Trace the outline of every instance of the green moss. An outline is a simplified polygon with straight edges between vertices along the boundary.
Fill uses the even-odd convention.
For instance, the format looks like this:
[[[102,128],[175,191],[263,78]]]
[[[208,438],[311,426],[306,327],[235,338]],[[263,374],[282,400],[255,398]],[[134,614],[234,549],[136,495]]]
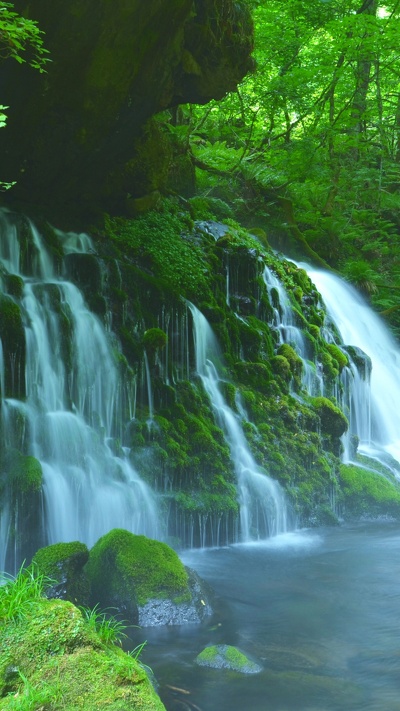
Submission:
[[[153,353],[158,349],[166,347],[167,341],[167,335],[162,329],[158,328],[153,328],[146,330],[143,336],[143,343],[144,347],[148,352]]]
[[[25,367],[25,335],[20,307],[11,297],[4,294],[0,296],[0,338],[2,343],[4,358],[5,393],[1,393],[3,397],[20,397],[24,395],[25,387],[24,377]]]
[[[344,434],[348,428],[348,421],[343,412],[328,399],[324,397],[311,398],[311,404],[319,416],[321,421],[321,431],[325,434],[331,435],[333,437],[337,438]]]
[[[55,544],[39,549],[34,555],[32,563],[40,573],[50,579],[46,593],[48,597],[59,597],[85,607],[89,601],[89,583],[83,569],[89,558],[89,551],[85,544],[76,541],[72,542]]]
[[[353,465],[344,465],[340,465],[340,480],[345,516],[349,517],[389,515],[400,519],[400,488],[395,480],[391,481],[378,473]]]
[[[289,361],[282,355],[276,355],[270,359],[270,363],[272,371],[284,381],[287,382],[290,380],[292,374],[291,371],[291,367]]]
[[[21,493],[37,492],[41,490],[42,484],[42,468],[40,463],[34,456],[25,456],[17,453],[10,464],[9,475],[9,482],[14,488],[16,492]]]
[[[128,254],[133,257],[156,277],[164,283],[167,289],[177,296],[183,295],[197,300],[201,294],[206,295],[208,291],[205,276],[205,266],[201,250],[197,244],[189,242],[185,236],[192,227],[189,216],[180,211],[178,204],[172,200],[165,200],[158,210],[153,210],[132,220],[125,220],[121,218],[108,218],[106,227],[107,235]]]
[[[346,354],[335,344],[328,343],[326,347],[333,359],[337,362],[338,366],[339,372],[343,370],[344,367],[348,366],[349,360]]]
[[[261,667],[252,661],[237,648],[229,645],[212,645],[204,649],[196,658],[196,663],[200,666],[205,666],[217,669],[226,669],[247,674],[257,673],[261,671]]]
[[[280,346],[277,351],[278,355],[283,356],[289,362],[290,366],[290,370],[293,376],[301,377],[302,372],[303,368],[303,361],[293,348],[289,345],[285,343]]]
[[[31,606],[31,611],[22,624],[9,623],[1,625],[0,646],[0,685],[1,693],[0,708],[5,711],[15,709],[62,708],[66,711],[75,711],[79,709],[90,711],[106,708],[112,711],[163,711],[164,707],[152,687],[144,671],[135,660],[116,647],[106,647],[95,632],[89,628],[80,611],[69,602],[57,600],[39,600]]]
[[[5,276],[5,282],[7,290],[9,295],[17,299],[21,299],[23,293],[24,283],[22,277],[13,274],[9,274]]]
[[[260,392],[268,392],[268,388],[272,377],[271,369],[265,363],[255,363],[242,361],[235,364],[235,371],[240,382],[255,389]],[[280,371],[281,361],[276,362]],[[286,364],[284,364],[285,371],[286,373]]]
[[[91,550],[87,567],[87,571],[92,584],[92,591],[96,602],[114,597],[130,597],[142,606],[150,599],[176,598],[185,595],[190,598],[187,573],[177,554],[166,544],[142,536],[138,536],[122,529],[114,529],[99,540]]]

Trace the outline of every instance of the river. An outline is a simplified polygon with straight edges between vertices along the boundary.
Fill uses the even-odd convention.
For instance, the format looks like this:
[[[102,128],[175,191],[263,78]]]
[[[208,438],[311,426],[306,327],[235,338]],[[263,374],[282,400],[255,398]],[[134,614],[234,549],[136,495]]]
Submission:
[[[160,685],[159,692],[168,711],[336,711],[397,711],[400,707],[400,526],[389,522],[371,522],[351,526],[301,531],[282,535],[265,542],[185,552],[182,559],[211,584],[216,594],[216,613],[206,624],[200,626],[149,628],[135,631],[138,640],[148,639],[142,660],[151,667]],[[246,675],[196,666],[194,657],[209,644],[230,644],[238,647],[264,668],[260,674]]]

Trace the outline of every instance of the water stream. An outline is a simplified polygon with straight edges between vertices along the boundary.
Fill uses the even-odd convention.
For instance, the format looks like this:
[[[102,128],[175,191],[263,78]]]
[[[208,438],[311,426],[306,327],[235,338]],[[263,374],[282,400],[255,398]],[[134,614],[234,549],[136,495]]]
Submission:
[[[237,477],[239,506],[240,510],[240,540],[247,541],[274,536],[287,530],[288,522],[288,513],[284,495],[279,483],[269,477],[256,463],[247,444],[239,416],[227,404],[220,389],[220,378],[218,372],[218,366],[221,356],[215,336],[205,317],[193,304],[189,304],[193,317],[195,334],[196,368],[214,409],[229,446]]]
[[[387,464],[391,457],[400,463],[400,353],[399,348],[384,322],[368,305],[358,292],[350,285],[343,280],[332,274],[308,268],[308,273],[323,298],[329,317],[336,327],[344,343],[358,347],[371,359],[370,383],[365,383],[354,375],[349,384],[352,418],[351,427],[360,440],[359,451]]]
[[[131,465],[122,448],[116,454],[112,446],[120,431],[124,405],[130,399],[129,384],[122,381],[109,337],[100,321],[86,306],[81,293],[75,285],[59,276],[35,226],[28,222],[35,251],[28,270],[22,266],[18,231],[1,215],[0,259],[9,272],[21,278],[23,283],[21,307],[26,342],[25,399],[3,398],[1,412],[2,428],[8,446],[24,451],[40,460],[43,472],[43,489],[44,541],[48,544],[63,541],[79,540],[91,546],[102,535],[114,527],[123,527],[133,532],[161,538],[160,519],[156,497]],[[0,568],[4,570],[8,546],[10,517],[6,504],[1,519]],[[89,238],[66,235],[64,241],[65,252],[87,251]],[[8,550],[8,567],[19,566],[18,553]],[[4,368],[2,366],[0,384],[4,394]],[[4,353],[0,349],[0,365],[4,365]]]

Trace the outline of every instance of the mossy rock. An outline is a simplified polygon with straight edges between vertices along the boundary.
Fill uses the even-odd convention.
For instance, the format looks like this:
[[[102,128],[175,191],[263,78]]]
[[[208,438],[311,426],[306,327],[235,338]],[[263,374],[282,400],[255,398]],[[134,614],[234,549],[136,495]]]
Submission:
[[[143,344],[146,351],[152,354],[157,350],[166,346],[167,342],[167,335],[162,329],[158,328],[150,328],[144,332],[143,337]]]
[[[356,367],[361,377],[366,381],[369,377],[371,372],[372,366],[371,360],[369,356],[363,351],[359,347],[353,346],[346,346],[346,352],[348,353],[349,357]]]
[[[42,548],[37,551],[32,560],[32,564],[44,575],[52,581],[46,587],[46,597],[68,600],[80,606],[85,606],[89,605],[90,585],[87,576],[83,569],[89,558],[89,550],[85,544],[75,541],[76,542],[58,543]]]
[[[86,623],[80,611],[68,601],[38,599],[33,602],[27,616],[20,622],[2,622],[0,640],[0,706],[3,711],[17,709],[50,709],[61,708],[65,711],[95,711],[106,708],[110,711],[165,711],[164,706],[154,690],[145,672],[136,661],[114,645],[106,644]]]
[[[278,376],[285,382],[289,382],[292,376],[290,363],[285,356],[281,355],[275,355],[270,360],[270,365],[273,372]]]
[[[25,396],[25,334],[20,307],[13,298],[4,294],[0,296],[0,337],[3,349],[5,393],[0,393],[1,397],[10,397],[19,398]]]
[[[335,344],[330,343],[325,347],[329,352],[331,356],[338,364],[339,372],[342,372],[343,368],[349,365],[349,360],[347,355]]]
[[[260,392],[268,392],[268,387],[272,377],[271,371],[267,365],[262,363],[254,363],[242,361],[235,364],[235,371],[240,382],[255,389]]]
[[[6,467],[9,463],[8,482],[16,494],[27,494],[40,491],[42,486],[42,480],[43,474],[40,462],[34,456],[25,456],[14,450],[8,452],[8,456],[5,457]]]
[[[17,299],[21,299],[23,294],[24,282],[22,278],[18,275],[13,274],[5,275],[5,283],[7,291],[9,295],[14,297]]]
[[[252,661],[242,652],[234,646],[226,645],[214,645],[206,647],[196,658],[195,661],[199,666],[204,666],[216,669],[225,669],[246,674],[254,674],[262,671],[262,667]]]
[[[303,361],[293,348],[293,347],[286,343],[281,345],[278,349],[277,354],[286,358],[290,365],[290,370],[293,376],[301,376],[303,368]]]
[[[376,472],[353,465],[341,464],[340,469],[340,480],[344,516],[349,519],[364,516],[374,517],[381,516],[389,516],[400,519],[400,488],[395,479],[391,480]]]
[[[86,568],[92,587],[92,605],[98,604],[102,607],[115,607],[122,616],[135,624],[141,623],[141,610],[150,604],[154,606],[154,601],[161,603],[169,602],[176,605],[191,603],[192,598],[188,572],[174,550],[164,543],[150,539],[142,535],[135,535],[123,529],[114,529],[99,540],[91,550]],[[159,608],[165,608],[158,618],[158,624],[168,624],[169,618],[165,619],[164,613],[168,616],[171,611],[170,607],[160,604]]]
[[[322,433],[337,438],[341,437],[347,430],[349,425],[347,419],[339,407],[335,406],[328,398],[322,397],[311,398],[311,404],[319,416],[321,421],[321,429]]]

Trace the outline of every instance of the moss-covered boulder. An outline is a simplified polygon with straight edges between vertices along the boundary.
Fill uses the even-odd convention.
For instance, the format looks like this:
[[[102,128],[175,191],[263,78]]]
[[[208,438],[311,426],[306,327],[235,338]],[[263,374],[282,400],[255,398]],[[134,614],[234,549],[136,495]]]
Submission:
[[[0,620],[0,707],[2,711],[21,709],[62,709],[66,711],[97,711],[102,708],[111,711],[164,711],[164,706],[154,690],[145,672],[135,660],[114,645],[106,644],[84,619],[80,611],[68,601],[39,599],[32,602],[27,613],[22,620]]]
[[[320,417],[322,433],[337,438],[341,437],[348,429],[348,421],[342,411],[327,398],[323,397],[317,397],[311,399],[312,406]]]
[[[204,666],[216,669],[224,669],[245,674],[254,674],[262,671],[262,667],[248,658],[243,652],[233,646],[221,644],[222,645],[214,645],[206,647],[196,658],[195,661],[199,666]]]
[[[48,598],[57,598],[67,600],[81,606],[89,605],[90,589],[90,584],[84,569],[89,557],[89,550],[85,544],[77,542],[71,542],[54,544],[38,550],[32,559],[32,563],[40,573],[49,578],[50,582],[45,591]]]
[[[131,533],[123,529],[114,529],[99,540],[91,550],[87,570],[92,589],[92,605],[98,604],[102,607],[115,607],[122,616],[135,624],[146,626],[200,622],[211,610],[203,589],[197,576],[187,570],[174,550],[164,543]]]
[[[365,517],[389,516],[400,519],[400,486],[394,478],[389,479],[381,474],[352,464],[348,465],[342,464],[340,468],[340,480],[343,512],[344,518],[351,519]]]

